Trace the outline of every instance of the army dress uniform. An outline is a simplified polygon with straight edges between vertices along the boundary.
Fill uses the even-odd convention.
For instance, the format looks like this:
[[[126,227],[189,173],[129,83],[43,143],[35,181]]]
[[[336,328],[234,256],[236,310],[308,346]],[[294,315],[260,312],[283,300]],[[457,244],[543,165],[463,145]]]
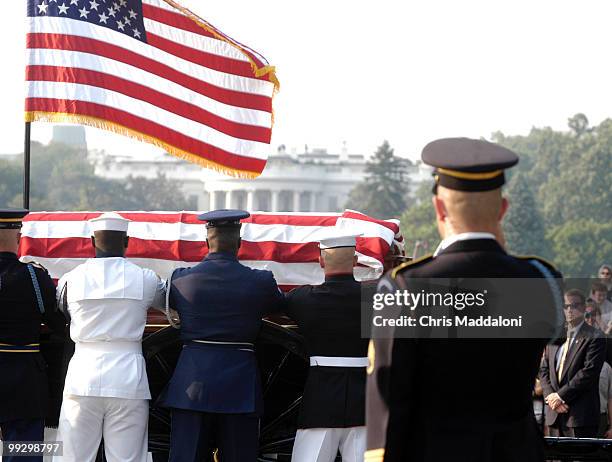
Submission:
[[[66,309],[70,318],[70,336],[75,344],[75,352],[70,361],[65,381],[59,424],[58,439],[64,441],[63,456],[53,457],[59,462],[94,461],[103,438],[106,460],[110,462],[146,462],[148,449],[148,401],[151,397],[142,349],[142,338],[146,324],[147,312],[150,307],[162,307],[165,300],[165,284],[153,271],[137,266],[123,257],[97,257],[88,260],[63,276],[59,281],[57,290],[60,304],[67,303]],[[92,233],[99,231],[127,232],[129,221],[114,213],[105,213],[89,222]]]
[[[183,347],[171,379],[161,399],[161,404],[172,409],[170,462],[198,462],[211,453],[213,447],[218,447],[223,462],[254,462],[257,458],[259,418],[263,411],[263,400],[254,344],[261,328],[262,316],[282,310],[284,299],[271,272],[253,269],[241,264],[234,253],[227,252],[211,252],[198,264],[193,267],[175,270],[169,281],[168,303],[180,316],[180,337]],[[240,226],[240,220],[249,216],[248,212],[223,210],[201,214],[198,219],[208,222],[207,227],[236,228]]]
[[[52,280],[44,269],[33,264],[20,263],[16,254],[11,252],[0,252],[0,425],[3,441],[42,441],[44,433],[44,421],[47,410],[48,387],[45,361],[40,353],[40,327],[43,322],[54,334],[63,335],[65,328],[65,320],[62,314],[56,310],[55,287]],[[27,210],[0,210],[0,232],[7,229],[17,229],[21,227],[22,218],[27,214]],[[42,457],[23,457],[15,458],[5,455],[3,461],[42,461]]]
[[[316,286],[308,285],[294,289],[287,296],[286,314],[296,321],[304,338],[311,367],[306,382],[298,420],[298,427],[292,458],[292,462],[319,462],[334,461],[339,449],[344,462],[362,462],[365,449],[365,393],[368,339],[361,338],[361,286],[350,272],[345,274],[326,274],[324,283]],[[320,248],[355,247],[355,236],[338,236],[320,241]]]
[[[371,341],[369,355],[372,361],[368,373],[367,409],[368,447],[365,462],[398,462],[402,461],[433,462],[447,460],[471,462],[506,462],[543,461],[543,441],[535,422],[532,404],[532,392],[544,347],[549,339],[473,339],[395,338],[391,335]],[[444,239],[434,254],[402,265],[389,272],[379,283],[379,292],[393,292],[406,289],[411,281],[427,278],[535,278],[541,281],[541,292],[549,300],[544,306],[530,306],[530,294],[524,294],[524,310],[547,310],[552,325],[562,325],[562,292],[558,280],[561,276],[552,265],[536,257],[519,258],[508,254],[492,234],[481,232],[465,232]],[[504,183],[503,170],[519,161],[513,153],[495,145],[482,141],[459,139],[435,142],[424,149],[423,158],[425,162],[436,167],[436,184],[465,191],[485,191],[498,188]]]

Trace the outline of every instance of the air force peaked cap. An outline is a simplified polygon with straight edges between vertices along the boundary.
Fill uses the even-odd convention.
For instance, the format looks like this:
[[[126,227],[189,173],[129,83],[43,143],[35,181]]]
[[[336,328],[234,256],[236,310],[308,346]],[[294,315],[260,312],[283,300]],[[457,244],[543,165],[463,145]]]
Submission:
[[[229,209],[221,209],[204,213],[198,216],[199,220],[207,222],[206,226],[207,228],[220,227],[236,227],[240,226],[240,220],[247,218],[251,215],[249,212],[241,210]]]
[[[28,210],[24,209],[0,209],[0,229],[17,229],[21,228],[23,219],[29,212]]]
[[[505,182],[504,170],[517,164],[519,159],[515,153],[508,149],[490,142],[466,138],[446,138],[433,141],[426,145],[422,152],[422,159],[424,163],[435,167],[434,176],[436,183],[434,190],[439,185],[451,189],[463,191],[486,191],[496,189],[502,186]]]
[[[124,218],[120,215],[113,212],[104,213],[98,217],[93,219],[89,220],[89,225],[92,236],[95,231],[114,231],[127,232],[130,220]]]

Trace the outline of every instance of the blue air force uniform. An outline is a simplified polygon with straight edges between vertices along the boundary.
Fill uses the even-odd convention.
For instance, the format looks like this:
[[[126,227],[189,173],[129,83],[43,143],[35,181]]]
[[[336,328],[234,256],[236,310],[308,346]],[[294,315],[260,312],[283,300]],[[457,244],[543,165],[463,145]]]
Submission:
[[[40,352],[40,327],[43,322],[55,333],[62,334],[65,329],[65,318],[56,310],[55,293],[55,286],[45,270],[34,265],[21,263],[14,252],[0,252],[0,425],[4,441],[42,441],[45,415],[47,411],[48,391],[46,364]],[[20,228],[23,216],[27,214],[27,210],[1,210],[0,215],[0,231]],[[42,461],[42,457],[23,457],[15,458],[5,455],[3,461]]]
[[[200,461],[212,447],[218,447],[223,461],[247,462],[256,460],[259,417],[263,410],[262,392],[254,348],[254,344],[261,327],[262,318],[269,313],[282,310],[284,299],[271,272],[252,269],[241,264],[232,252],[209,253],[203,261],[194,267],[175,270],[170,282],[169,304],[180,316],[180,337],[184,344],[176,368],[167,388],[163,401],[164,406],[172,408],[171,461]],[[217,211],[201,215],[200,219],[209,221],[208,227],[223,226],[239,226],[239,219],[249,217],[247,212]],[[211,447],[213,434],[216,441]]]

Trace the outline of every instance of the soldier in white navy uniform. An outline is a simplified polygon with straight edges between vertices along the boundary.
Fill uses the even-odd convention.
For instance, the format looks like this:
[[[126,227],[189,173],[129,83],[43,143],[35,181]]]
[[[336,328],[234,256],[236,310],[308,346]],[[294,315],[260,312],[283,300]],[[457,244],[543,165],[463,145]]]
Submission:
[[[292,462],[334,462],[339,449],[344,462],[362,462],[366,446],[365,417],[365,395],[368,339],[361,338],[360,315],[361,285],[354,279],[353,269],[357,262],[355,253],[356,235],[337,232],[328,238],[320,241],[320,263],[325,273],[325,282],[317,286],[307,285],[295,289],[287,295],[287,314],[296,321],[304,336],[311,367],[306,384],[298,421],[298,427],[292,457]]]
[[[164,306],[165,295],[164,284],[153,271],[139,267],[123,258],[128,245],[127,229],[129,221],[114,213],[106,213],[90,221],[96,258],[89,260],[63,276],[58,283],[59,306],[64,306],[70,319],[70,335],[75,344],[75,351],[68,368],[60,417],[58,440],[64,441],[63,456],[56,459],[62,462],[94,462],[102,437],[107,462],[145,462],[147,458],[148,401],[151,397],[141,345],[148,308]]]

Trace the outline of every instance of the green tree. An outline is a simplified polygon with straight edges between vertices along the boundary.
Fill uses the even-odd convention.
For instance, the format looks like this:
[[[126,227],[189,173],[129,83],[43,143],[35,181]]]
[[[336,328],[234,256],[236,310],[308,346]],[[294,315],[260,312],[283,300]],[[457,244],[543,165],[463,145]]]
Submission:
[[[440,240],[440,238],[437,228],[434,208],[432,202],[431,184],[427,182],[418,187],[411,204],[402,216],[400,221],[402,234],[405,241],[405,250],[407,255],[411,255],[416,248],[417,252],[417,256],[434,251]]]
[[[547,241],[545,229],[541,215],[532,193],[523,175],[519,173],[512,178],[505,192],[510,204],[507,214],[503,221],[503,228],[508,250],[515,254],[536,254],[547,258],[551,258],[551,251]]]
[[[8,160],[0,160],[0,207],[6,206],[11,207],[16,207],[21,206],[20,197],[16,197],[16,192],[20,190],[22,186],[21,182],[22,174],[22,169],[17,166],[15,162]]]
[[[157,178],[153,180],[140,177],[129,177],[126,184],[127,193],[130,198],[130,203],[126,203],[122,210],[154,210],[158,211],[187,210],[192,210],[197,208],[197,204],[193,204],[182,194],[177,194],[177,187],[176,182],[169,180],[162,174],[158,174]],[[146,207],[142,206],[146,203]]]
[[[373,158],[366,165],[365,171],[366,175],[365,181],[359,184],[351,191],[346,207],[360,211],[377,218],[394,218],[399,217],[406,207],[406,199],[409,189],[406,167],[409,161],[395,156],[394,152],[386,139],[377,150]]]
[[[555,256],[555,262],[566,277],[591,277],[602,263],[612,261],[612,223],[602,223],[591,220],[572,221],[552,229],[549,233]]]
[[[612,218],[612,119],[606,119],[597,126],[590,126],[588,119],[584,114],[578,114],[568,119],[568,130],[564,132],[555,131],[550,128],[533,128],[527,136],[506,136],[501,133],[494,133],[493,140],[519,153],[520,159],[519,166],[508,173],[511,178],[520,175],[533,191],[536,208],[542,218],[546,240],[538,241],[534,239],[527,253],[541,253],[546,255],[546,247],[550,248],[552,260],[569,275],[586,277],[592,274],[601,263],[610,259],[609,253],[605,251],[610,240],[610,225]],[[607,241],[602,239],[607,231]]]
[[[95,175],[94,168],[88,161],[84,151],[61,144],[53,143],[47,146],[36,143],[32,143],[31,192],[30,198],[31,210],[58,210],[73,211],[96,210],[180,210],[189,209],[189,202],[173,182],[160,175],[157,179],[133,178],[123,181],[102,178]],[[0,200],[5,204],[11,206],[20,206],[22,202],[22,174],[21,159],[0,162]]]

